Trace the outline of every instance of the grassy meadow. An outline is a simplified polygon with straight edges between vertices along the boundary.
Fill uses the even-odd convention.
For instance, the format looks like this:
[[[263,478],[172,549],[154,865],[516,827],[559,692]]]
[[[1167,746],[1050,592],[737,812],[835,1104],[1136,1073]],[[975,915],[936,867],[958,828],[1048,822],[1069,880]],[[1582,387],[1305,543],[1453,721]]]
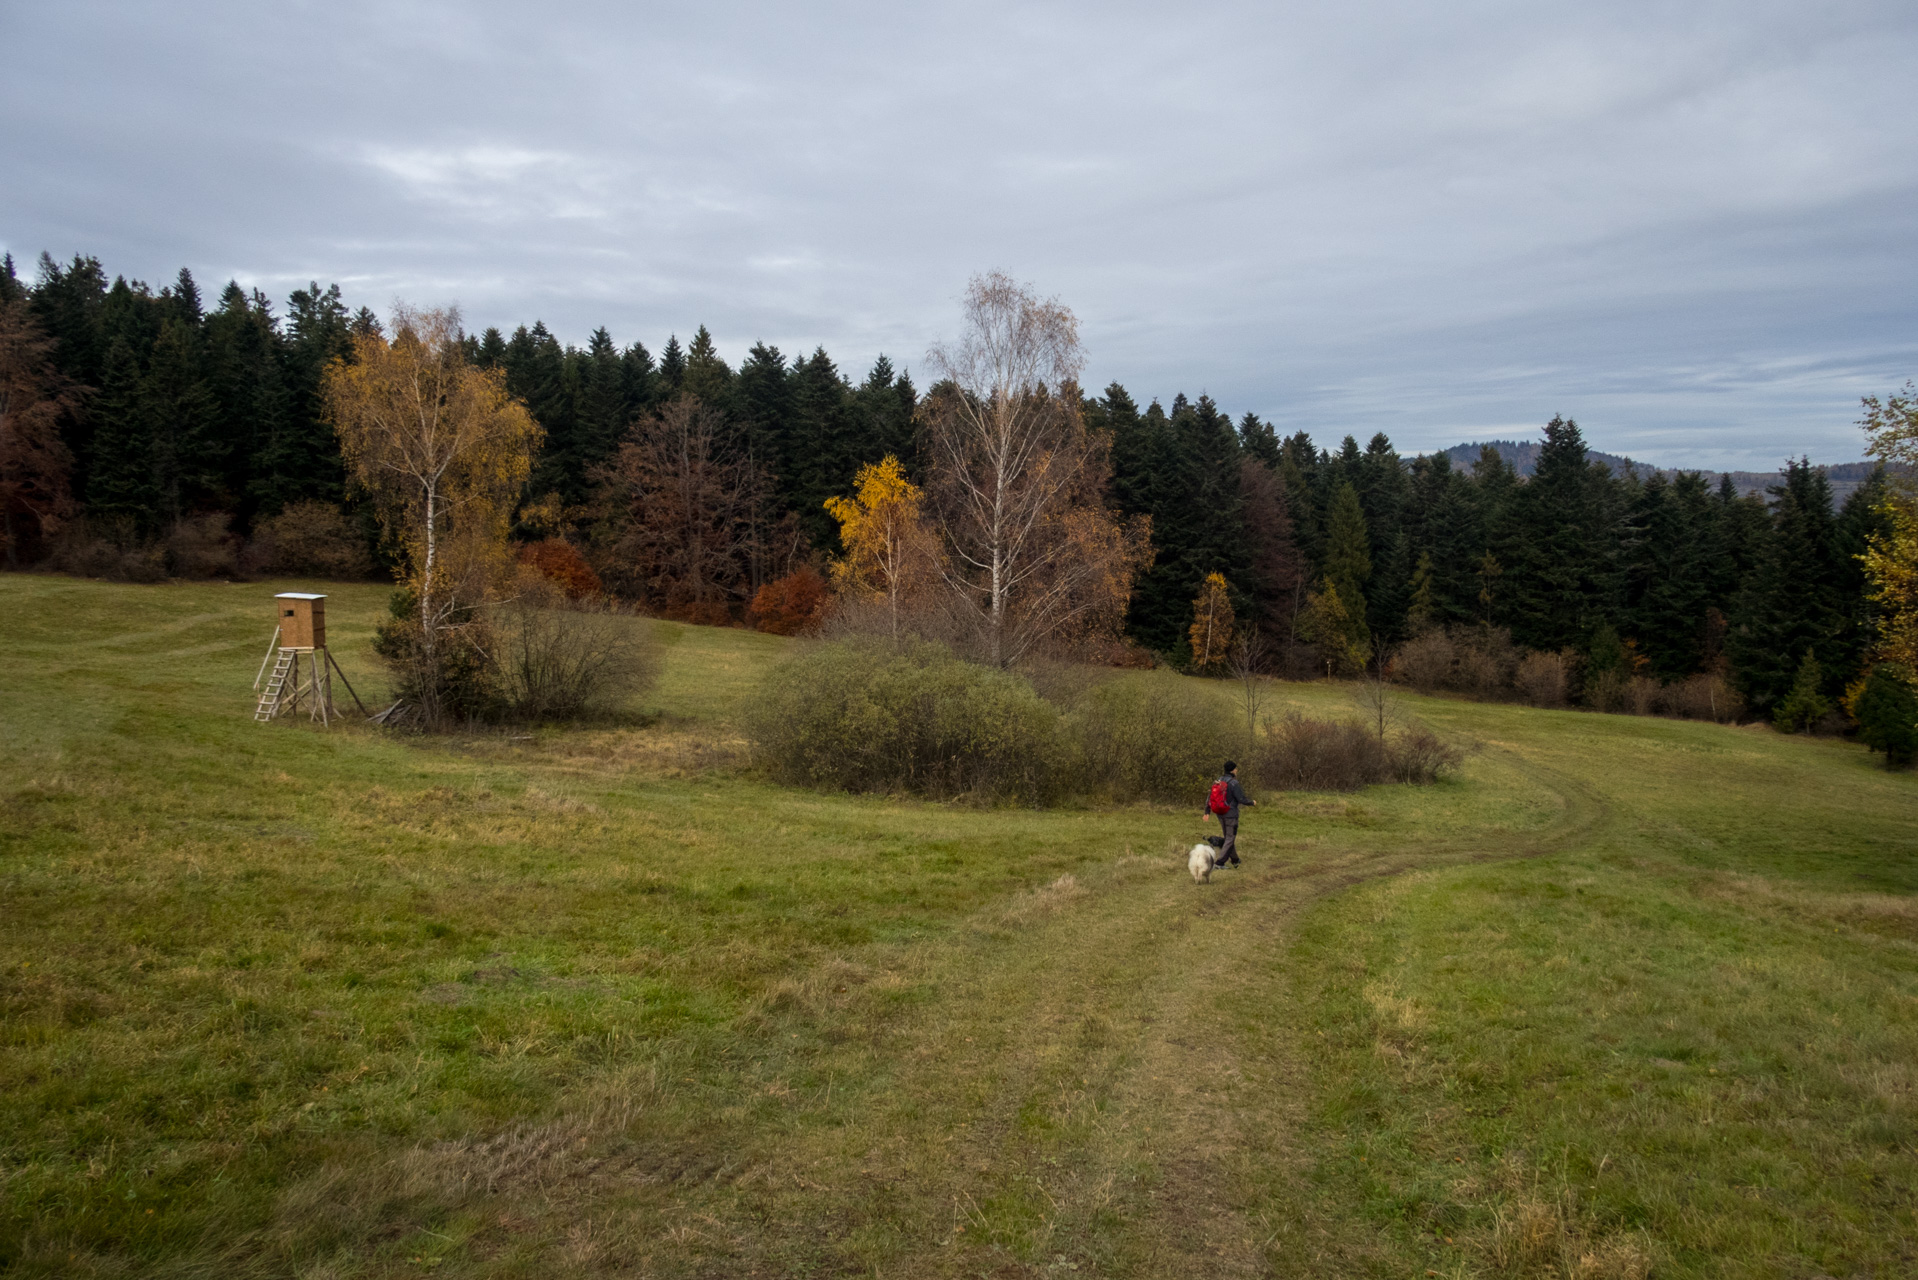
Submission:
[[[1196,887],[1182,868],[1199,807],[1024,811],[806,793],[762,784],[746,771],[737,720],[761,673],[794,643],[754,633],[660,624],[666,671],[627,726],[415,738],[348,724],[253,723],[249,687],[271,633],[273,583],[116,586],[48,576],[0,575],[0,1273],[24,1276],[1158,1276],[1843,1277],[1918,1273],[1918,776],[1886,773],[1860,746],[1721,726],[1418,699],[1407,710],[1475,748],[1459,776],[1431,787],[1265,796],[1244,821],[1245,868]],[[329,587],[328,637],[368,704],[385,686],[368,647],[387,589]],[[1342,713],[1349,693],[1334,685],[1278,685],[1269,708]]]

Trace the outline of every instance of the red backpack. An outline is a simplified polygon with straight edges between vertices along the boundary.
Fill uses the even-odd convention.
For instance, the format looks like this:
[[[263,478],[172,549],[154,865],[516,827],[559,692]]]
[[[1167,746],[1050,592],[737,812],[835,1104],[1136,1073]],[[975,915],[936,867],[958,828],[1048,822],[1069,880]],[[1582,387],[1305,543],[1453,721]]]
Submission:
[[[1230,808],[1228,797],[1228,784],[1226,778],[1221,778],[1212,784],[1209,795],[1208,807],[1210,812],[1215,815],[1225,815]]]

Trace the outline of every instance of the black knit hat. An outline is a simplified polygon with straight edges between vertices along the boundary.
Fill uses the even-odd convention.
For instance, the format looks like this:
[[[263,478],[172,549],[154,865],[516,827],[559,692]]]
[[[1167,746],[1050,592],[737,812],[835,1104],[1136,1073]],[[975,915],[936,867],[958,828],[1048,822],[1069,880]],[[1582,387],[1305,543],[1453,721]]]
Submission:
[[[1227,760],[1224,765],[1224,772],[1229,774],[1235,771],[1238,766],[1235,761]]]

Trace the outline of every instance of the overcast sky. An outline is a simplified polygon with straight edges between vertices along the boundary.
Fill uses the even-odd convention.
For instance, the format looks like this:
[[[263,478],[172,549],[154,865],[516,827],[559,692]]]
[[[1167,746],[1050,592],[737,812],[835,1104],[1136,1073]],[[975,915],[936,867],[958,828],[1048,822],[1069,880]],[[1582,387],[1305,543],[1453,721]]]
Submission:
[[[1769,468],[1802,451],[1823,462],[1861,457],[1856,400],[1918,376],[1918,5],[1888,3],[1564,4],[927,4],[127,3],[9,0],[0,5],[0,242],[28,272],[40,252],[97,254],[109,271],[161,284],[187,264],[210,295],[230,277],[279,297],[311,280],[340,282],[353,305],[459,303],[472,329],[540,320],[576,344],[597,325],[654,349],[705,322],[733,363],[758,339],[793,355],[821,344],[856,378],[880,351],[916,371],[928,344],[950,334],[968,275],[997,267],[1070,304],[1081,318],[1092,386],[1119,379],[1141,400],[1202,393],[1328,441],[1385,430],[1406,453],[1496,436],[1531,437],[1555,412],[1577,417],[1595,446],[1669,465]]]

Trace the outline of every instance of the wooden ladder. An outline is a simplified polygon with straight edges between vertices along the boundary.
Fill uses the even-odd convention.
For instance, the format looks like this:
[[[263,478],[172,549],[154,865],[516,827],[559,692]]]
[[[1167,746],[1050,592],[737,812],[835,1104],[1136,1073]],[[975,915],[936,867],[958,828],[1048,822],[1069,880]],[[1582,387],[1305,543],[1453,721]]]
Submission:
[[[287,681],[297,664],[298,652],[290,649],[280,649],[278,655],[259,700],[254,719],[261,722],[270,720],[277,714],[281,698]]]

